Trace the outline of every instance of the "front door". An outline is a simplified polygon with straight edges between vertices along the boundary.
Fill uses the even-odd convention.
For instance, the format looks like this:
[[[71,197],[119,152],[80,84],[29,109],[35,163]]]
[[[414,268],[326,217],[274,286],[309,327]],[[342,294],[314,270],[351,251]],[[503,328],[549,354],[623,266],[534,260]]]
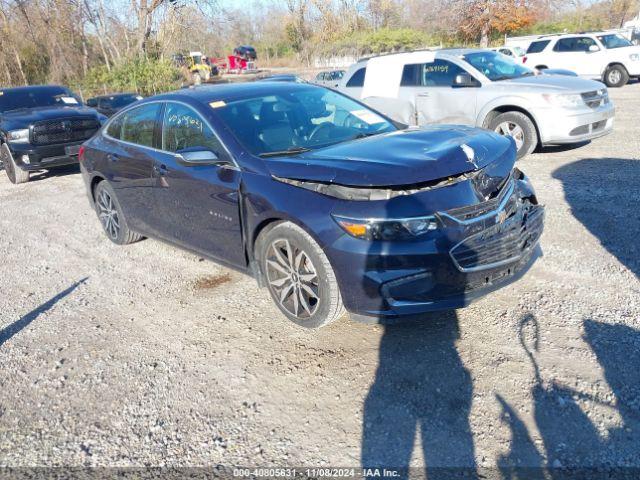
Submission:
[[[154,218],[160,235],[171,241],[190,249],[232,265],[242,266],[246,265],[243,246],[239,206],[239,191],[241,172],[234,165],[229,155],[210,126],[199,113],[185,104],[167,101],[163,116],[162,133],[162,153],[157,154],[154,169]],[[229,161],[224,165],[186,165],[180,158],[180,151],[212,150],[220,159]]]
[[[557,41],[553,48],[554,64],[556,68],[562,68],[570,70],[582,76],[594,77],[598,77],[601,72],[604,53],[593,38],[585,36],[564,37]]]
[[[453,86],[456,75],[466,73],[465,69],[450,61],[436,58],[433,62],[417,65],[417,82],[419,86],[411,88],[401,95],[411,94],[415,95],[415,103],[419,125],[440,124],[475,125],[476,116],[477,88],[458,88]],[[403,83],[406,81],[403,75]]]

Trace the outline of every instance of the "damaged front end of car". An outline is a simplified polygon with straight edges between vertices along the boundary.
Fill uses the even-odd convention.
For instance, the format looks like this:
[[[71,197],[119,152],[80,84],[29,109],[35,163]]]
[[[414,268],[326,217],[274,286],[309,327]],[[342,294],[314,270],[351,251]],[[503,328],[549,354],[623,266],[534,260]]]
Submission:
[[[438,157],[423,163],[424,170],[438,164],[437,170],[446,175],[437,177],[432,173],[416,174],[414,159],[401,154],[395,168],[413,170],[409,175],[389,170],[387,184],[383,184],[377,170],[379,161],[371,161],[374,166],[360,181],[352,172],[348,157],[323,164],[324,171],[309,174],[309,180],[295,172],[289,176],[281,163],[273,167],[272,178],[277,182],[307,190],[331,199],[330,215],[339,233],[328,238],[323,248],[336,271],[345,305],[355,319],[369,321],[463,307],[475,299],[515,281],[525,273],[541,252],[539,245],[544,223],[544,212],[526,175],[514,166],[515,148],[511,140],[486,135],[481,131],[464,129],[464,133],[443,147],[438,145]],[[433,149],[426,154],[434,158]]]

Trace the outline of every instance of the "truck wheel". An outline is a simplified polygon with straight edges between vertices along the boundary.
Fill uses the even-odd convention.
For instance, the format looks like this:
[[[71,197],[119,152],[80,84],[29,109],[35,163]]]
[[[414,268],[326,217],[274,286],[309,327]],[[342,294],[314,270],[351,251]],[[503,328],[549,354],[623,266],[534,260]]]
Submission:
[[[505,136],[510,136],[515,140],[517,151],[517,159],[520,159],[533,152],[538,142],[537,132],[535,126],[530,118],[522,112],[514,111],[498,114],[489,124],[489,129]]]
[[[629,76],[627,70],[621,65],[613,65],[606,70],[604,76],[604,83],[609,87],[614,88],[618,88],[623,86],[629,81]]]
[[[345,312],[335,274],[324,252],[309,234],[298,226],[290,222],[282,222],[269,229],[262,232],[256,243],[256,251],[267,286],[274,301],[281,311],[288,319],[301,326],[309,328],[317,328],[330,324],[343,316]]]
[[[21,168],[17,166],[7,145],[3,144],[0,148],[0,158],[9,179],[12,184],[20,184],[28,182],[30,178],[30,172],[22,170]]]
[[[95,188],[94,195],[96,212],[101,223],[104,231],[109,239],[113,242],[119,245],[124,245],[133,243],[142,239],[141,235],[130,230],[118,201],[112,187],[105,181],[101,181]]]

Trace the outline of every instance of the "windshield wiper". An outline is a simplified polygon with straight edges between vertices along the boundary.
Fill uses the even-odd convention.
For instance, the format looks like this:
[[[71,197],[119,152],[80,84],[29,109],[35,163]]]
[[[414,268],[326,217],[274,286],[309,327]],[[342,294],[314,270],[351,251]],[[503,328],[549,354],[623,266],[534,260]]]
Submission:
[[[311,150],[309,148],[301,147],[291,147],[287,149],[280,151],[264,152],[259,154],[259,156],[264,158],[269,157],[282,156],[289,155],[293,155],[306,152]]]

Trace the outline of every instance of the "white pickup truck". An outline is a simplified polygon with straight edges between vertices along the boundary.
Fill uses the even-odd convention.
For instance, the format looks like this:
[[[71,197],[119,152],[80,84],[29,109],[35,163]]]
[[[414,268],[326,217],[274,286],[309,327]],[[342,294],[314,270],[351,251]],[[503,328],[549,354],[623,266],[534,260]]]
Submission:
[[[630,77],[640,77],[640,46],[635,46],[628,39],[617,33],[603,32],[601,33],[554,35],[542,36],[530,43],[526,53],[528,66],[539,69],[552,68],[561,68],[573,71],[582,77],[602,80],[608,87],[621,87],[627,83]]]

